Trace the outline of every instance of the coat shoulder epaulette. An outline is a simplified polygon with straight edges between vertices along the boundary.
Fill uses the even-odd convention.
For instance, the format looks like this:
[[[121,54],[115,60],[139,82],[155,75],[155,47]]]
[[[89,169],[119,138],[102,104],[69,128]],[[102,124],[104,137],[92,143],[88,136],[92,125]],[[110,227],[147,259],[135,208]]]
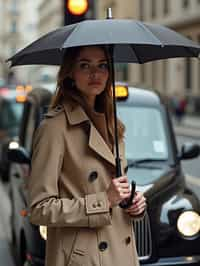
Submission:
[[[64,111],[64,107],[61,105],[56,106],[55,108],[53,108],[47,112],[44,116],[46,117],[44,118],[49,118],[57,116],[59,114]]]

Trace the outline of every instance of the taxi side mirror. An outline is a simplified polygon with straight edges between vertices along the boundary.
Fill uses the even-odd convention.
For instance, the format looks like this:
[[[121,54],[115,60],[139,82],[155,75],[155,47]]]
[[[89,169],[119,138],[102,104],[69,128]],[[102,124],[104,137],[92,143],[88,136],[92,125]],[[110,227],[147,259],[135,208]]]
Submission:
[[[29,164],[30,166],[31,161],[29,153],[22,147],[18,146],[20,147],[14,148],[8,148],[7,155],[8,155],[8,159],[9,161],[21,164]]]
[[[192,159],[198,157],[200,154],[200,146],[198,144],[190,143],[186,143],[182,145],[180,154],[179,155],[179,159],[181,160],[188,159]]]

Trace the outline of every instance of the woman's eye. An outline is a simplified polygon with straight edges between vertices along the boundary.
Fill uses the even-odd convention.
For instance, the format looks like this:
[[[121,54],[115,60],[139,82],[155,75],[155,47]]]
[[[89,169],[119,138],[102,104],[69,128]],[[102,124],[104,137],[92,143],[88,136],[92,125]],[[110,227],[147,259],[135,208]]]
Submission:
[[[89,64],[85,63],[81,63],[80,65],[80,69],[88,69],[89,68]]]
[[[108,69],[108,64],[107,63],[103,63],[99,65],[99,68],[102,69]]]

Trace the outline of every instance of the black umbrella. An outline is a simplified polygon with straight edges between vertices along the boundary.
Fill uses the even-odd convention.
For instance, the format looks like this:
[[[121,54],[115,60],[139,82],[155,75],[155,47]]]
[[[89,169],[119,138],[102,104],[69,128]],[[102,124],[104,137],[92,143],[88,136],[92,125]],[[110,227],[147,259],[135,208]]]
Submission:
[[[107,19],[103,20],[87,20],[74,24],[62,27],[43,36],[7,60],[11,62],[11,66],[36,64],[57,65],[61,65],[64,49],[77,46],[94,45],[114,45],[114,58],[115,62],[137,63],[144,63],[150,61],[175,57],[197,57],[200,52],[200,46],[172,30],[166,27],[155,24],[145,23],[136,20],[116,19]]]
[[[114,62],[139,63],[143,63],[154,60],[178,57],[198,57],[200,52],[200,46],[172,30],[166,27],[154,24],[140,22],[140,21],[124,19],[112,19],[111,9],[108,9],[108,19],[102,20],[87,20],[74,24],[62,27],[43,36],[7,60],[7,61],[11,61],[11,66],[40,64],[47,65],[60,65],[66,48],[79,46],[94,45],[105,45],[109,48],[111,59],[111,70],[113,90],[114,121],[115,127],[116,159],[116,177],[121,176],[121,170],[119,154],[117,128],[115,93]],[[132,189],[132,196],[130,199],[129,203],[132,203],[133,191]]]

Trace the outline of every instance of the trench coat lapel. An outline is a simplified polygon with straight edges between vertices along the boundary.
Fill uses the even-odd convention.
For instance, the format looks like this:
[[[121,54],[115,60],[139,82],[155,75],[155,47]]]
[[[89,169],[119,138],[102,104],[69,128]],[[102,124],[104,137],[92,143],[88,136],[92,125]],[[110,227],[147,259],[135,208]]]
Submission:
[[[88,117],[81,106],[71,102],[72,103],[69,103],[63,104],[68,120],[71,125],[78,125],[89,120],[90,124],[89,139],[88,144],[91,149],[99,155],[110,163],[115,166],[115,159],[113,154],[105,141]]]
[[[91,122],[90,132],[89,141],[89,147],[99,154],[101,156],[112,164],[115,165],[115,159],[113,154],[108,146],[100,134]]]

